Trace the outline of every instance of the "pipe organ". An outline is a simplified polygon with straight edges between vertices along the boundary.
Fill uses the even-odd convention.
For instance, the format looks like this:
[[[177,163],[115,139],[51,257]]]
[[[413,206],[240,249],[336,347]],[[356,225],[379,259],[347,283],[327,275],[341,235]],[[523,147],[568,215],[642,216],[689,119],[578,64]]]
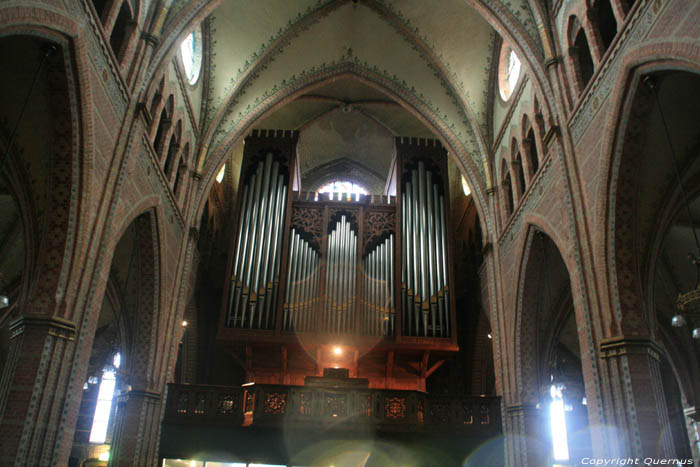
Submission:
[[[396,155],[388,184],[392,192],[382,195],[323,194],[300,191],[296,152],[297,132],[255,131],[245,141],[238,195],[238,214],[235,218],[229,263],[230,279],[223,311],[219,339],[244,358],[247,375],[255,375],[259,383],[270,377],[268,370],[255,370],[270,365],[270,360],[281,359],[282,379],[266,382],[287,384],[304,374],[318,374],[325,365],[349,367],[351,374],[360,372],[359,358],[371,352],[386,352],[384,387],[424,388],[430,356],[454,353],[457,349],[454,302],[450,285],[452,280],[448,210],[446,152],[437,141],[396,138]],[[351,360],[340,361],[338,357],[324,357],[326,347],[341,343],[354,349]],[[304,368],[303,358],[314,360],[312,369],[291,371],[288,365]],[[415,352],[425,352],[416,364],[408,365],[401,359],[414,358]],[[280,346],[280,357],[269,356],[271,344]],[[269,355],[263,361],[254,359],[261,352]]]

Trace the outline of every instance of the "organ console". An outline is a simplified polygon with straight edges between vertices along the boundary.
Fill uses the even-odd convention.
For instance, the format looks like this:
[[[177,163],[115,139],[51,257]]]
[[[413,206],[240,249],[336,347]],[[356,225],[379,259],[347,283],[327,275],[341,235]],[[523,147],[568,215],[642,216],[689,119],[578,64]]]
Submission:
[[[436,140],[400,138],[395,139],[396,155],[385,195],[324,194],[301,191],[296,154],[297,132],[255,130],[245,141],[245,145],[228,267],[230,274],[218,340],[245,368],[247,381],[270,384],[302,384],[305,377],[321,374],[324,367],[349,368],[351,376],[367,378],[372,388],[425,390],[425,379],[458,350],[456,334],[449,221],[446,151]],[[341,356],[329,350],[338,346],[348,350]]]

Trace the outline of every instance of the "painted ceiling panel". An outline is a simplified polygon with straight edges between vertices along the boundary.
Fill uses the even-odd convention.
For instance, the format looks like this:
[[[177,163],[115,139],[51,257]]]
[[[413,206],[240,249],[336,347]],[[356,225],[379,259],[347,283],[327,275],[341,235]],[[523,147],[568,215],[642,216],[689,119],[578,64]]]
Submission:
[[[476,137],[459,98],[452,93],[450,88],[421,53],[418,48],[373,9],[361,4],[345,3],[300,33],[298,37],[292,38],[281,53],[255,73],[253,79],[234,94],[232,104],[226,108],[226,115],[216,132],[212,149],[226,140],[227,135],[235,126],[258,108],[264,100],[276,94],[290,92],[309,81],[310,76],[333,70],[347,64],[379,76],[406,95],[428,108],[436,117],[437,123],[449,128],[453,135],[474,159],[478,168],[484,170]],[[217,51],[216,74],[223,73],[226,68],[219,60]],[[235,76],[235,71],[229,69],[229,73]]]

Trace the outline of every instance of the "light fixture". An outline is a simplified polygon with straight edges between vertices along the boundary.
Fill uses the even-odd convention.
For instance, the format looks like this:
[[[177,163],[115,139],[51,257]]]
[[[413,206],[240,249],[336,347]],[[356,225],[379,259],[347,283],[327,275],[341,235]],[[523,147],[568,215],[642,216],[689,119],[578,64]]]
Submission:
[[[492,339],[492,334],[490,333],[488,333],[487,336],[488,339]]]
[[[187,320],[183,320],[182,322],[182,326],[185,327],[189,326],[188,325],[188,321]]]
[[[9,307],[9,297],[5,295],[0,295],[0,309],[3,309]]]
[[[109,456],[110,452],[108,451],[103,451],[103,452],[99,454],[98,459],[100,461],[109,461]]]
[[[651,91],[654,96],[655,103],[663,126],[671,157],[676,178],[680,191],[684,209],[688,217],[696,246],[696,254],[689,253],[688,257],[696,270],[696,277],[695,286],[692,290],[679,294],[677,301],[678,313],[671,319],[671,326],[680,328],[690,322],[692,328],[691,335],[693,339],[700,340],[700,304],[700,242],[691,210],[688,195],[683,185],[678,161],[663,111],[660,103],[655,80],[652,76],[648,75],[643,78],[643,82]]]
[[[686,325],[686,321],[683,315],[677,314],[675,315],[674,315],[671,321],[671,325],[678,328],[682,327]]]
[[[333,349],[333,353],[338,356],[342,354],[342,348],[338,346],[335,346]]]

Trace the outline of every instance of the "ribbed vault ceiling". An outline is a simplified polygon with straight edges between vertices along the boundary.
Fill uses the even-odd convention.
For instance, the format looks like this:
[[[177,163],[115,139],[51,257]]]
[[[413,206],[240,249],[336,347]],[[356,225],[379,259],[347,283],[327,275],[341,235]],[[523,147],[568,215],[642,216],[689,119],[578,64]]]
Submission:
[[[349,132],[351,127],[363,128],[382,127],[389,135],[432,136],[431,128],[439,127],[467,158],[478,176],[485,177],[485,152],[490,70],[496,36],[494,29],[464,0],[429,2],[422,0],[363,0],[316,0],[244,2],[229,0],[222,3],[212,14],[209,42],[211,61],[208,82],[205,135],[209,142],[208,157],[220,158],[230,147],[232,140],[250,128],[259,127],[303,130],[320,124],[320,120],[331,120]],[[334,113],[348,103],[353,107],[345,122]],[[428,119],[426,127],[414,114],[419,113]],[[285,99],[285,107],[271,106]],[[319,163],[328,162],[320,155]],[[379,87],[391,92],[380,92]]]

